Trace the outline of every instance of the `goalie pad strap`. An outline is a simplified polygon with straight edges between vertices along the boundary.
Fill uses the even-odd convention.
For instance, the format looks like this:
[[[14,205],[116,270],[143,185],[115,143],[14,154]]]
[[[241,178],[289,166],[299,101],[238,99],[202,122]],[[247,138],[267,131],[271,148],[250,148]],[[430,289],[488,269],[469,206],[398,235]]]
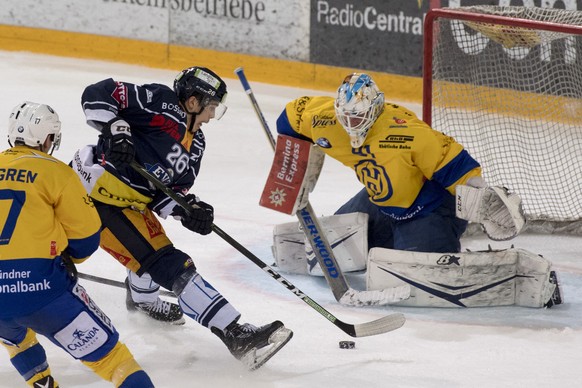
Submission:
[[[317,182],[323,163],[325,154],[318,147],[307,141],[284,135],[278,135],[277,144],[272,166],[259,203],[262,206],[288,214],[294,214],[307,205],[309,193],[313,190]]]
[[[555,287],[549,280],[551,264],[547,259],[522,249],[513,248],[499,251],[473,252],[446,254],[403,251],[380,248],[371,248],[368,259],[367,290],[375,290],[407,284],[411,285],[411,297],[398,305],[421,307],[476,307],[514,305],[541,308],[550,299]]]

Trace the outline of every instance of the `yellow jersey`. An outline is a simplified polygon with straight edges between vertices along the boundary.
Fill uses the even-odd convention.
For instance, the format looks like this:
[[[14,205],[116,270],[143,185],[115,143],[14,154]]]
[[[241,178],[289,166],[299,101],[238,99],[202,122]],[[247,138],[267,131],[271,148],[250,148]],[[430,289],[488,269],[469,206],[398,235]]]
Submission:
[[[33,311],[47,302],[57,297],[71,282],[62,264],[61,252],[66,249],[76,262],[82,261],[92,254],[99,246],[100,219],[92,202],[74,171],[67,165],[46,153],[24,146],[17,146],[0,153],[0,317],[13,316]]]
[[[468,153],[464,148],[451,137],[433,129],[420,119],[410,110],[392,103],[385,103],[384,109],[370,129],[362,146],[358,148],[352,148],[348,134],[336,118],[334,107],[334,97],[302,97],[287,104],[285,110],[277,122],[277,129],[279,133],[309,140],[320,146],[325,153],[354,170],[359,181],[365,186],[371,202],[381,207],[383,212],[397,220],[410,219],[429,212],[439,206],[447,192],[454,195],[456,186],[465,183],[470,177],[482,175],[480,165]]]

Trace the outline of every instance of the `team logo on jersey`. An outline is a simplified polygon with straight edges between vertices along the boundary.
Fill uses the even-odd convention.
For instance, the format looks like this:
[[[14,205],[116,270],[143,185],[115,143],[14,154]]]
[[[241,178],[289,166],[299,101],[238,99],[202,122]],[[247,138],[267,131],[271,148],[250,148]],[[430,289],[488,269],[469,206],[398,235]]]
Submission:
[[[327,138],[325,138],[321,137],[323,138],[318,138],[315,142],[316,144],[322,148],[331,148],[332,146],[330,142]]]
[[[166,185],[170,183],[171,181],[171,177],[167,170],[158,164],[153,165],[146,163],[144,163],[144,167],[149,173],[153,175],[164,184]]]
[[[278,206],[282,206],[285,201],[285,196],[286,198],[287,194],[284,189],[276,188],[275,190],[271,191],[271,195],[270,193],[269,199],[273,205]]]

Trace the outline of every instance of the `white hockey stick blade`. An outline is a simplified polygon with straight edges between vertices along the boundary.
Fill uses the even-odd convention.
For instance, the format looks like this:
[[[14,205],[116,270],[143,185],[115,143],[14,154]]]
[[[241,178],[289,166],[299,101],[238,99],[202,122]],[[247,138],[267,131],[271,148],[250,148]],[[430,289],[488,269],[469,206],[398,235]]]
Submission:
[[[411,287],[407,284],[405,285],[379,290],[373,290],[363,291],[355,290],[350,287],[339,299],[339,303],[343,305],[360,307],[363,306],[376,306],[394,303],[410,298]]]
[[[398,329],[403,326],[406,321],[406,319],[404,315],[400,313],[394,313],[370,322],[359,324],[355,324],[354,327],[355,334],[354,337],[359,337],[372,336],[392,331]]]

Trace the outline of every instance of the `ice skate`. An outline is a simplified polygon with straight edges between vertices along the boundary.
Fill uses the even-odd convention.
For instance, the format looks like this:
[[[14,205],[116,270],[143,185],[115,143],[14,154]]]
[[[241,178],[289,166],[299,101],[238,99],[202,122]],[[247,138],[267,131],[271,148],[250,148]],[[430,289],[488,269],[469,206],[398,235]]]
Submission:
[[[156,320],[162,322],[174,325],[183,325],[185,322],[181,308],[177,304],[165,301],[159,298],[153,303],[140,303],[134,302],[131,296],[131,292],[128,279],[126,278],[125,282],[126,290],[126,306],[129,311],[139,311]]]
[[[555,305],[558,305],[563,303],[562,295],[560,285],[555,271],[550,271],[549,280],[550,283],[555,284],[555,288],[550,299],[543,307],[550,308]]]
[[[293,332],[285,327],[281,321],[275,321],[259,328],[247,323],[241,325],[235,322],[231,323],[224,332],[216,328],[210,330],[219,337],[225,344],[233,356],[238,359],[251,370],[255,370],[259,368],[278,352],[292,337]]]

